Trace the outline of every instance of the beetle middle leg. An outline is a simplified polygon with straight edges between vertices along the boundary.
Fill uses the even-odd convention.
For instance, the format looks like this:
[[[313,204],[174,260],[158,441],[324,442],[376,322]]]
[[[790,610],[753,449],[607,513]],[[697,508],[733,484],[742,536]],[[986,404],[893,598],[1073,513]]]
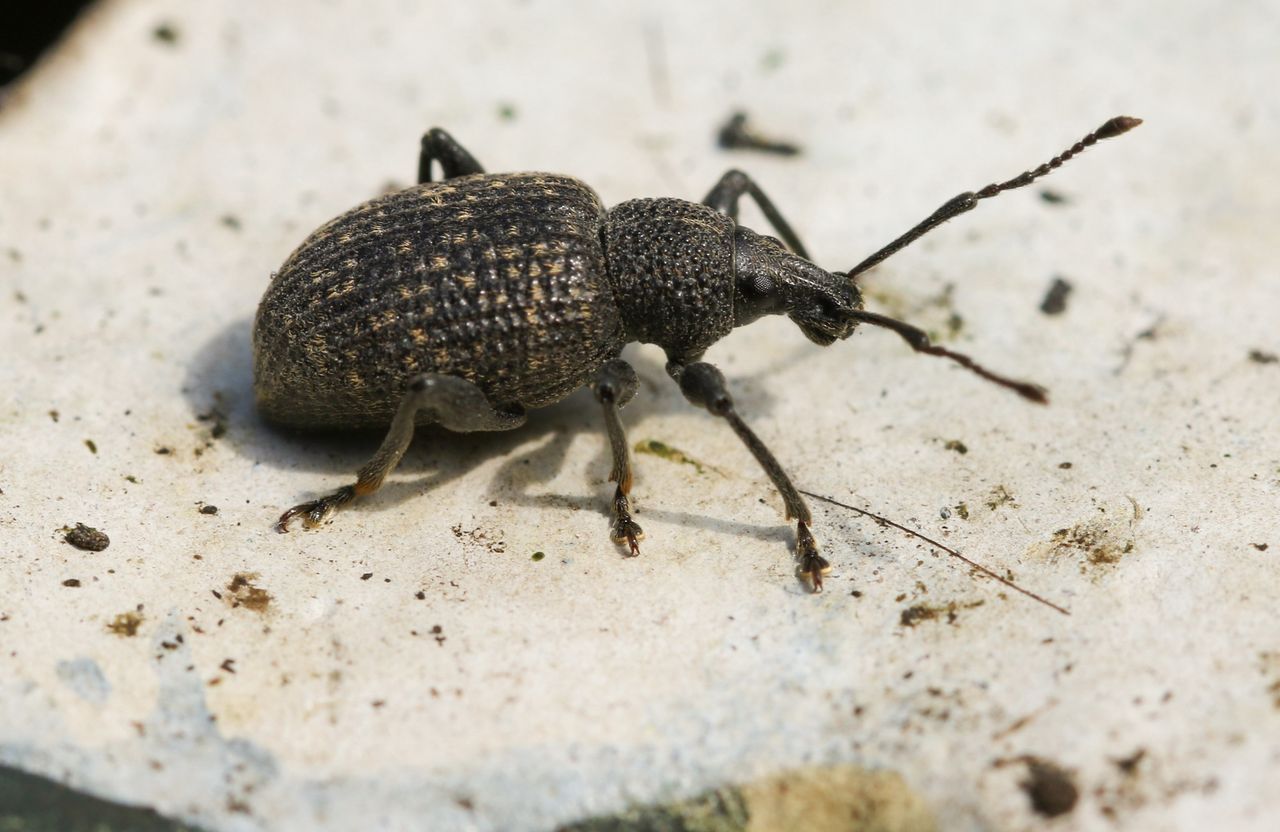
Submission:
[[[315,528],[354,499],[378,491],[386,477],[399,463],[411,442],[417,424],[435,423],[455,432],[494,431],[513,429],[523,424],[526,417],[523,411],[505,412],[494,407],[480,389],[470,382],[458,377],[425,372],[411,379],[385,438],[375,454],[358,472],[356,482],[318,499],[297,505],[282,514],[276,525],[277,532],[287,532],[290,520],[301,515],[305,528]],[[419,420],[424,412],[430,418]]]
[[[433,161],[438,162],[442,170],[444,179],[485,172],[477,160],[446,131],[437,127],[428,131],[421,140],[418,171],[418,184],[431,183],[431,166]]]
[[[749,175],[737,169],[730,169],[721,178],[703,200],[703,204],[727,215],[736,222],[738,218],[738,203],[744,194],[749,195],[756,203],[766,218],[793,253],[809,260],[807,251],[792,228],[764,192]]]
[[[632,472],[628,445],[619,412],[634,396],[638,387],[638,377],[631,365],[620,359],[614,359],[603,366],[593,387],[594,395],[602,406],[612,455],[612,471],[609,480],[617,483],[613,500],[613,519],[611,535],[615,543],[627,542],[632,556],[640,554],[638,542],[644,537],[641,527],[632,520],[628,495],[632,485]]]
[[[685,364],[672,360],[667,363],[668,374],[678,383],[686,399],[714,415],[725,419],[764,470],[783,499],[787,520],[797,520],[797,540],[796,551],[800,575],[810,581],[816,593],[823,589],[823,576],[831,572],[829,562],[818,554],[817,544],[809,528],[812,522],[809,508],[773,455],[737,413],[724,376],[714,365],[704,362]]]

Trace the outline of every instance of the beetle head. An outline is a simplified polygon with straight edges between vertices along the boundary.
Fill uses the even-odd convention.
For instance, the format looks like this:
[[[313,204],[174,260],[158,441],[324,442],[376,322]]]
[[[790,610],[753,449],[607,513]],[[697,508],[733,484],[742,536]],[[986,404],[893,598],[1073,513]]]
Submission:
[[[812,342],[825,346],[850,336],[857,323],[855,314],[863,308],[862,294],[846,275],[830,273],[807,260],[789,251],[776,239],[758,234],[740,225],[735,231],[735,326],[741,326],[767,314],[786,314]]]

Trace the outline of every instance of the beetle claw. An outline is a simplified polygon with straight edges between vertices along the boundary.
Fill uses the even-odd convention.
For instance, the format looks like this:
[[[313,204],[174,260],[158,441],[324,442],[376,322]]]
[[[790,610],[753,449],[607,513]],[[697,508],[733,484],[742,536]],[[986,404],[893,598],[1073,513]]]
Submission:
[[[801,521],[797,525],[797,557],[800,562],[799,575],[810,582],[814,593],[821,593],[823,589],[823,576],[831,572],[831,567],[828,561],[819,555],[816,541],[805,522]]]
[[[279,533],[287,533],[289,524],[293,518],[301,516],[303,527],[307,529],[318,528],[334,514],[340,506],[344,505],[355,497],[355,489],[351,486],[347,486],[333,493],[321,498],[294,506],[282,514],[275,525],[275,530]]]
[[[640,555],[639,541],[644,538],[644,534],[640,526],[628,517],[620,517],[614,522],[611,536],[614,542],[620,544],[624,542],[628,544],[630,558]]]

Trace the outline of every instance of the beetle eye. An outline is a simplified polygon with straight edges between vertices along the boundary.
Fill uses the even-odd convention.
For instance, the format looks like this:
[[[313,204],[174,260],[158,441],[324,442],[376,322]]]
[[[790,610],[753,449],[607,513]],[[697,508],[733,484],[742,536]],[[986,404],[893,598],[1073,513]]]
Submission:
[[[757,297],[764,297],[771,296],[775,291],[776,285],[772,279],[767,275],[758,273],[753,275],[750,281],[750,289],[753,295]]]

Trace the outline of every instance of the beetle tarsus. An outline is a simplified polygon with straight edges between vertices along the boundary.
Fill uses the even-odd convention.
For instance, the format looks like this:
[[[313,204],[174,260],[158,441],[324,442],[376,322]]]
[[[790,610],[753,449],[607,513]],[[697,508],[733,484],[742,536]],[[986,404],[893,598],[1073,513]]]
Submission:
[[[611,536],[613,541],[620,544],[624,542],[628,543],[630,558],[640,555],[639,541],[644,538],[644,534],[640,526],[633,521],[630,513],[629,502],[625,492],[619,487],[615,492],[613,504],[615,517],[612,525]]]
[[[301,516],[303,527],[309,529],[317,528],[332,516],[339,508],[352,500],[356,495],[356,489],[353,485],[344,487],[321,498],[294,506],[281,515],[275,526],[277,533],[287,533],[289,524],[293,518]]]
[[[799,572],[801,577],[809,581],[815,594],[823,592],[823,576],[831,572],[831,567],[828,561],[819,555],[816,541],[805,522],[800,520],[797,525],[797,558],[800,562]]]

